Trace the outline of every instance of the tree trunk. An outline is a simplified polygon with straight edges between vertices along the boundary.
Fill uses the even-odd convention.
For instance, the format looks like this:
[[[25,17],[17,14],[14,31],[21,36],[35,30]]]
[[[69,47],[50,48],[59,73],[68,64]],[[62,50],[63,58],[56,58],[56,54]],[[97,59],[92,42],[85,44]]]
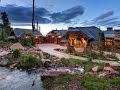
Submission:
[[[35,24],[34,26],[35,22],[34,17],[35,13],[35,9],[34,11],[35,5],[35,0],[33,0],[33,6],[32,19],[32,26],[33,34],[34,36]],[[34,45],[34,37],[32,40],[32,44]]]

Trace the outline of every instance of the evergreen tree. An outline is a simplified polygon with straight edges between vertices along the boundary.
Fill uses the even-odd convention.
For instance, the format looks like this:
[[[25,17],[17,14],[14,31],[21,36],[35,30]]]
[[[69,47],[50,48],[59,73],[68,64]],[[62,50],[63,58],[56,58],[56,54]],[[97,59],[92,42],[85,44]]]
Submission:
[[[10,24],[7,13],[4,11],[5,12],[1,12],[1,16],[2,20],[3,28],[7,34],[8,36],[10,34],[11,30]]]
[[[105,41],[104,32],[100,32],[99,35],[99,51],[100,55],[103,55],[103,51],[105,46]]]
[[[1,12],[3,25],[6,26],[10,27],[10,24],[7,13],[4,11],[5,12]]]

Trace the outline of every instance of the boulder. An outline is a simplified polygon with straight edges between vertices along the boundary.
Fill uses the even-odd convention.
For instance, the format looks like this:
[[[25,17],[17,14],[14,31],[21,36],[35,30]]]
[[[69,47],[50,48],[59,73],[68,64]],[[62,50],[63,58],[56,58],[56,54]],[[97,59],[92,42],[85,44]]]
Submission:
[[[110,66],[113,67],[120,67],[120,64],[118,63],[110,63]]]
[[[92,70],[93,72],[97,72],[99,67],[97,66],[93,67]]]
[[[16,43],[10,46],[11,51],[12,50],[17,50],[15,49],[21,50],[25,50],[25,49],[20,43]]]
[[[98,73],[91,72],[88,72],[88,75],[93,76],[94,76]]]
[[[107,74],[104,72],[98,75],[100,77],[105,77]]]
[[[110,67],[104,67],[103,71],[104,70],[105,71],[109,71],[110,72],[114,71],[114,69]]]
[[[14,69],[17,70],[19,68],[15,67]]]
[[[4,50],[0,52],[0,56],[1,58],[6,55],[10,53],[10,52]]]
[[[108,75],[114,75],[112,74],[118,75],[119,73],[119,72],[110,67],[104,67],[103,71],[104,69],[104,71],[108,71]]]
[[[3,67],[7,65],[7,61],[6,60],[2,60],[1,62],[0,60],[0,66]]]
[[[12,69],[18,64],[16,63],[11,65],[10,64],[10,69]]]

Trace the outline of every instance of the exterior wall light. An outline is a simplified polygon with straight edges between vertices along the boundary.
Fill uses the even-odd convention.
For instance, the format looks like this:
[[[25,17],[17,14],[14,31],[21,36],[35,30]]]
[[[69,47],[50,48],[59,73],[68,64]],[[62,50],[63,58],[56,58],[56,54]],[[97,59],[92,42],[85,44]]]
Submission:
[[[58,38],[61,38],[61,36],[58,36]]]
[[[39,37],[34,37],[37,39]]]
[[[54,36],[51,37],[54,38]]]

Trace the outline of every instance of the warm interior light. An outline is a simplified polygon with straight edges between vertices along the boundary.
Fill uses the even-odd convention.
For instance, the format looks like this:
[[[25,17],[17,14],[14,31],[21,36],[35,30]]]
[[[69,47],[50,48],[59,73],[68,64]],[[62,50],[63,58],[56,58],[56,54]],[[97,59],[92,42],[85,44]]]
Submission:
[[[28,36],[24,37],[27,38],[28,38]]]
[[[58,36],[58,38],[61,38],[61,36]]]
[[[54,36],[51,37],[54,38]]]
[[[37,39],[39,37],[34,37]]]

